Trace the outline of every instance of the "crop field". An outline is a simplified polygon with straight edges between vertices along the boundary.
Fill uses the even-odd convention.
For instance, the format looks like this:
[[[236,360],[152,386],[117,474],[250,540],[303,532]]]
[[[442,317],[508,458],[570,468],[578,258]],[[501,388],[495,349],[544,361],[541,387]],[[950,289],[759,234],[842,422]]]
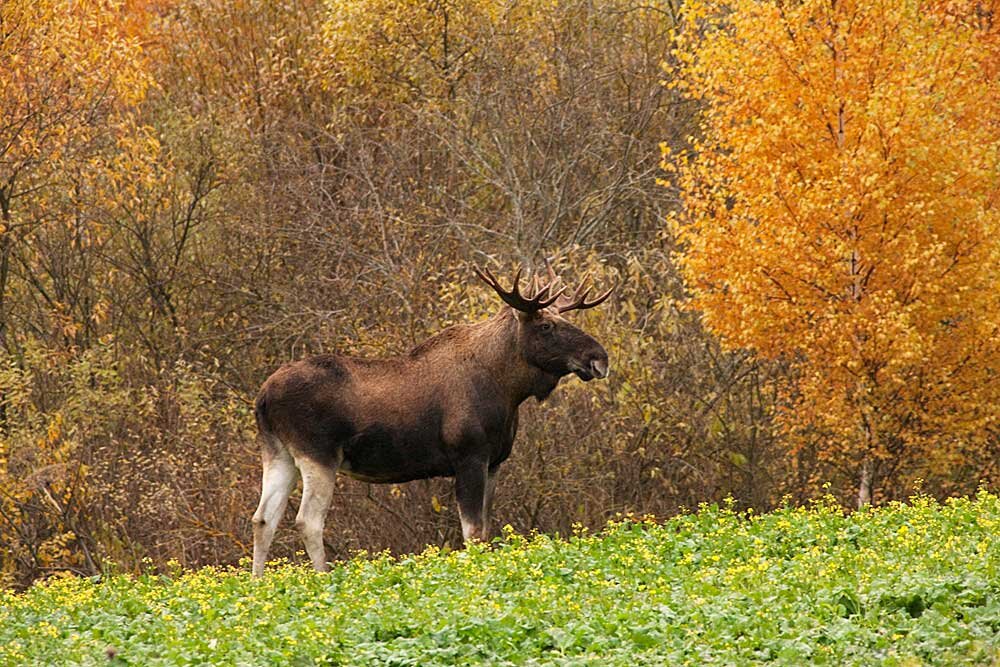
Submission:
[[[58,577],[20,594],[0,593],[0,664],[231,665],[678,665],[683,664],[1000,665],[1000,498],[982,490],[975,498],[938,502],[924,498],[846,515],[828,501],[758,516],[713,506],[660,523],[632,518],[610,524],[603,532],[560,539],[547,536],[521,537],[508,530],[490,546],[447,552],[432,548],[416,556],[360,555],[325,574],[315,574],[302,565],[274,564],[262,580],[251,580],[247,567],[94,578]]]

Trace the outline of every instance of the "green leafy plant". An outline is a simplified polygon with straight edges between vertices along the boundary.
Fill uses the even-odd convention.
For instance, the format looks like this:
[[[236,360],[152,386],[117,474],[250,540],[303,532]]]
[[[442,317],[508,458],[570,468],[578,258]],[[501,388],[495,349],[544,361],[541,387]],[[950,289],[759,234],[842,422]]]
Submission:
[[[179,566],[138,576],[64,577],[40,583],[23,594],[0,594],[0,664],[95,664],[112,657],[116,664],[431,665],[478,664],[654,665],[775,663],[852,665],[993,664],[1000,656],[1000,541],[1000,498],[982,490],[976,498],[956,498],[942,504],[924,497],[847,515],[831,500],[761,515],[715,504],[662,523],[626,518],[593,535],[583,531],[564,540],[542,535],[523,537],[508,530],[492,545],[445,552],[432,548],[415,556],[359,555],[323,575],[286,562],[255,581],[247,568],[183,571]]]

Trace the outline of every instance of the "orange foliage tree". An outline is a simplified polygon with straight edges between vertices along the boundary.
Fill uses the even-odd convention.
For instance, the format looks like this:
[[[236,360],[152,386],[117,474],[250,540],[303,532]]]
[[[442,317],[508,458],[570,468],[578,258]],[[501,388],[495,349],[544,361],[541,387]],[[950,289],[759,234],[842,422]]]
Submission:
[[[58,394],[36,384],[37,376],[67,366],[73,350],[85,343],[110,306],[93,297],[93,283],[106,278],[93,275],[91,255],[103,251],[109,234],[100,217],[115,201],[126,178],[141,180],[146,174],[117,151],[140,131],[134,112],[151,85],[138,41],[123,34],[120,23],[122,4],[113,0],[4,0],[0,5],[0,540],[6,552],[0,567],[0,585],[16,571],[38,573],[65,566],[95,566],[85,546],[79,551],[77,522],[87,503],[84,482],[87,470],[78,450],[80,431],[69,418],[84,413],[67,404],[47,412],[36,407]],[[38,340],[46,337],[59,341],[60,353],[41,351]],[[96,386],[93,375],[80,386]]]
[[[785,358],[795,363],[798,379],[781,417],[794,453],[807,450],[821,462],[855,480],[860,505],[896,484],[947,473],[982,474],[974,462],[990,460],[1000,406],[1000,217],[997,210],[1000,152],[997,44],[973,5],[905,3],[888,0],[806,0],[794,3],[752,0],[695,0],[687,4],[677,47],[676,86],[703,105],[700,133],[687,153],[674,157],[665,150],[664,164],[682,190],[684,207],[671,223],[683,248],[679,261],[695,307],[727,346],[752,348],[763,358]]]

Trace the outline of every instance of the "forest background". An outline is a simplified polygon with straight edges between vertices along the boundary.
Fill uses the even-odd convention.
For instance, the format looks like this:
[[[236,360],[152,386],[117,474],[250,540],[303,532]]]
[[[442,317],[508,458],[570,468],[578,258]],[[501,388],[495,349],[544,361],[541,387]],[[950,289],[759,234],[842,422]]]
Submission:
[[[526,405],[515,450],[500,479],[494,520],[520,531],[570,532],[630,512],[663,516],[728,496],[757,512],[831,492],[847,506],[907,497],[916,489],[942,497],[1000,484],[1000,431],[997,426],[998,222],[997,32],[990,3],[681,3],[670,0],[438,0],[93,0],[3,0],[0,11],[0,584],[20,586],[53,571],[97,572],[109,565],[233,563],[248,554],[260,472],[251,405],[258,386],[280,363],[311,353],[400,354],[447,325],[489,317],[500,302],[470,274],[474,262],[501,271],[550,259],[564,279],[619,285],[610,303],[575,317],[609,349],[613,372],[602,384],[566,381],[549,402]],[[448,480],[375,487],[341,477],[326,529],[333,556],[460,543]],[[288,523],[273,553],[292,556],[300,546]]]

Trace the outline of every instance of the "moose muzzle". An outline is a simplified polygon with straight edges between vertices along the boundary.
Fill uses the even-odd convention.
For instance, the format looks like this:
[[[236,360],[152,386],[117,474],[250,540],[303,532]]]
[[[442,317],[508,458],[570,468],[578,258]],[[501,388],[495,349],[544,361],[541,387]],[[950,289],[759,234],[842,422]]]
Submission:
[[[609,364],[607,355],[602,348],[599,352],[589,355],[582,363],[574,360],[569,364],[570,370],[574,373],[581,379],[586,382],[596,378],[602,379],[607,377],[609,370]]]

